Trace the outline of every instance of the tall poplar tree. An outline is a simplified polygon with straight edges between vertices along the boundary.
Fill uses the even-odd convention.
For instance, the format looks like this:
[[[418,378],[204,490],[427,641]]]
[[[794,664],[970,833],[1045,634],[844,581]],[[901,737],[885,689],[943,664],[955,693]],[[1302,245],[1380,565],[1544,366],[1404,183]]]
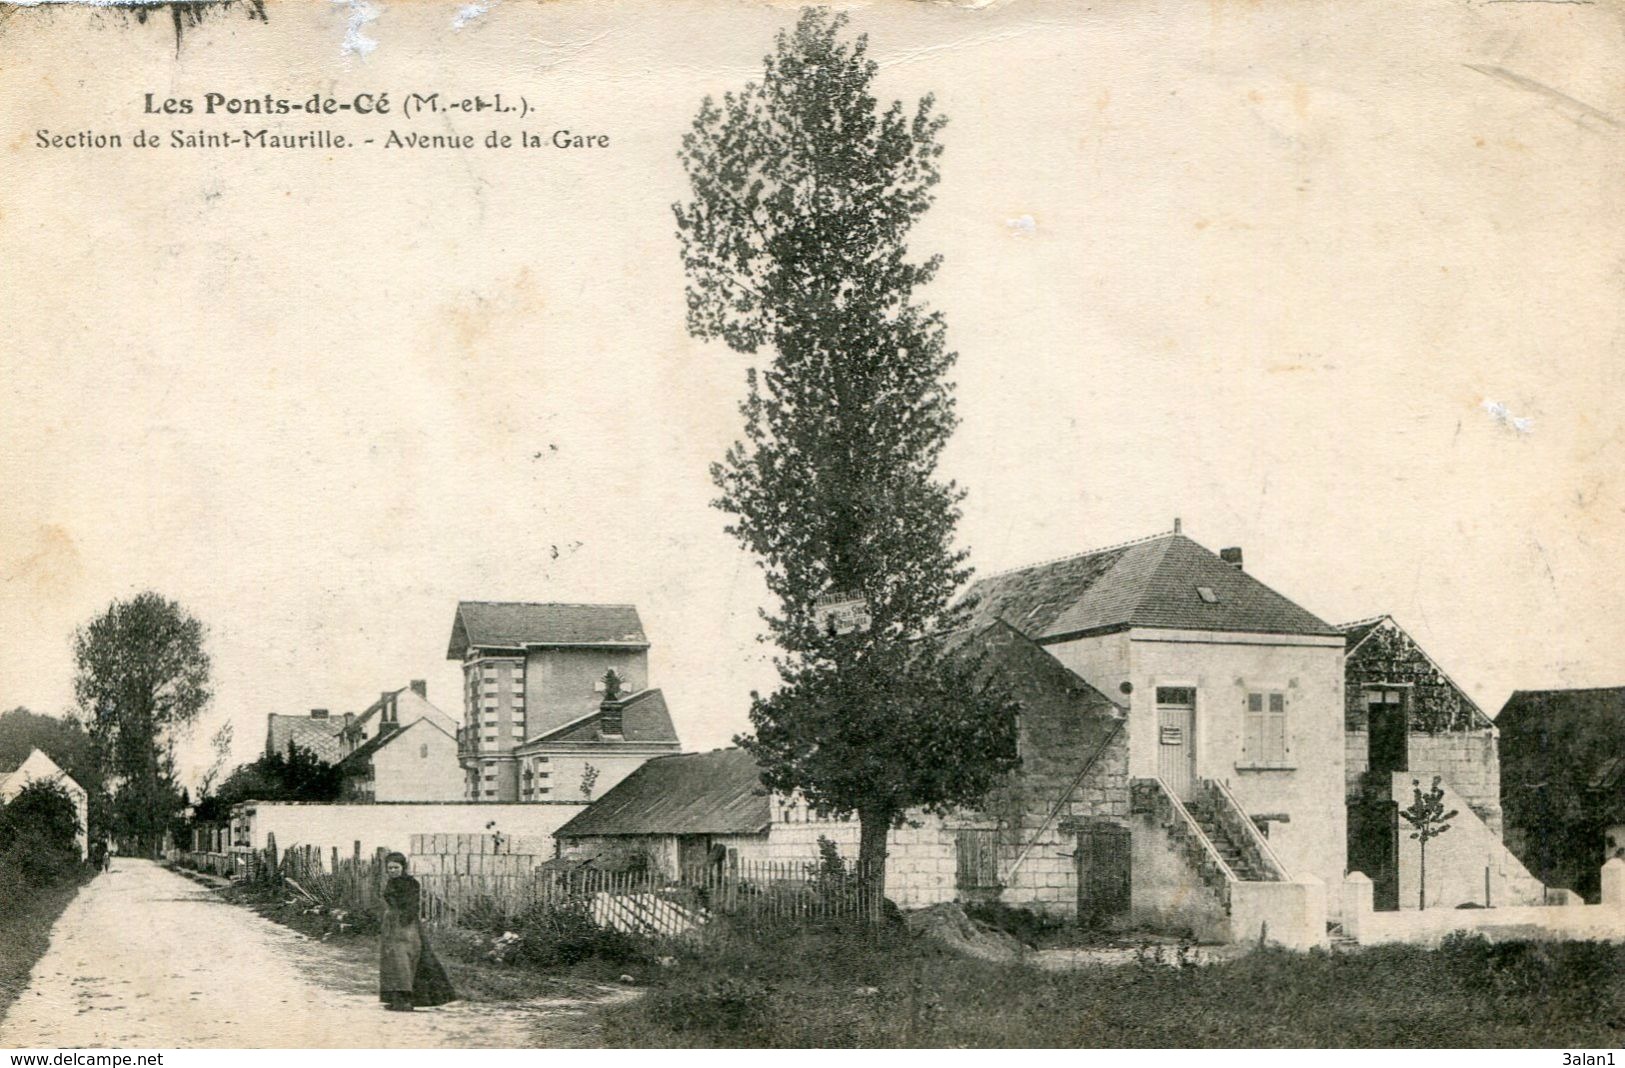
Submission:
[[[114,601],[105,612],[77,631],[73,645],[76,663],[75,691],[80,710],[99,751],[106,780],[113,790],[112,819],[116,831],[136,839],[144,852],[154,853],[170,820],[183,803],[175,778],[173,746],[177,733],[189,727],[211,698],[209,657],[203,646],[204,626],[177,603],[149,590],[126,601]]]
[[[689,331],[744,353],[770,352],[765,369],[747,371],[743,436],[711,470],[731,532],[758,559],[778,608],[764,613],[782,684],[769,696],[752,695],[752,734],[738,739],[764,765],[767,786],[801,793],[817,810],[861,820],[860,865],[873,881],[883,881],[887,833],[916,808],[939,811],[977,803],[1017,765],[1014,701],[984,664],[949,647],[960,617],[952,598],[970,576],[965,553],[951,544],[963,491],[934,474],[955,422],[945,319],[917,298],[938,269],[940,257],[910,258],[905,238],[933,201],[944,121],[928,96],[909,109],[897,101],[883,109],[870,91],[877,71],[864,37],[843,38],[846,16],[807,8],[793,29],[780,33],[760,81],[702,105],[681,150],[693,198],[674,207],[686,274]],[[821,609],[832,600],[861,605],[864,626],[836,628]]]

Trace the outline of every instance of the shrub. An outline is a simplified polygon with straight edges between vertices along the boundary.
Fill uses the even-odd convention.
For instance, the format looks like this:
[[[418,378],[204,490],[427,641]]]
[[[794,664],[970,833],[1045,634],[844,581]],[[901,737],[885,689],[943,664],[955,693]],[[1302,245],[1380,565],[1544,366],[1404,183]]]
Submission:
[[[719,1032],[733,1034],[760,1029],[770,1018],[771,991],[767,987],[732,977],[711,978],[695,986],[666,989],[651,995],[647,1009],[648,1016],[653,1022],[679,1033],[715,1034]]]
[[[520,960],[539,967],[564,966],[595,958],[614,964],[626,964],[642,960],[646,955],[638,941],[628,934],[596,923],[583,903],[534,907],[519,916],[514,926],[521,940],[515,955]]]
[[[80,868],[76,836],[80,829],[76,808],[70,796],[57,782],[35,781],[27,784],[11,801],[0,808],[0,856],[14,876],[35,887],[50,886],[72,877]]]

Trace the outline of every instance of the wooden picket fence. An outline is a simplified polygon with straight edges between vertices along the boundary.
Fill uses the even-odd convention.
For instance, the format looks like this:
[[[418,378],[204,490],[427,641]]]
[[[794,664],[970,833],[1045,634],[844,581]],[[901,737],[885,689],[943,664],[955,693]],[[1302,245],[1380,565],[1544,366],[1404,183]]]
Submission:
[[[812,920],[869,922],[880,918],[882,901],[878,888],[869,888],[856,866],[822,864],[816,861],[739,862],[688,869],[674,879],[658,871],[607,871],[588,866],[566,868],[543,864],[528,873],[419,873],[422,920],[438,926],[459,925],[486,930],[519,924],[524,919],[567,913],[628,934],[661,939],[694,934],[716,917],[727,916],[735,928],[767,928]],[[233,854],[233,877],[249,883],[290,888],[319,907],[361,913],[378,909],[384,883],[382,849],[367,857],[356,842],[347,855],[335,847],[293,845],[280,852],[272,835],[264,849]]]
[[[511,923],[534,911],[574,911],[587,914],[596,924],[632,934],[669,937],[693,933],[715,916],[726,916],[751,926],[771,926],[815,920],[870,920],[879,916],[879,896],[867,891],[860,873],[850,868],[832,872],[813,861],[794,862],[749,862],[684,870],[676,879],[657,871],[609,871],[586,867],[564,870],[543,867],[524,875],[456,874],[421,874],[416,877],[423,889],[424,920],[438,924],[457,923],[485,927]]]

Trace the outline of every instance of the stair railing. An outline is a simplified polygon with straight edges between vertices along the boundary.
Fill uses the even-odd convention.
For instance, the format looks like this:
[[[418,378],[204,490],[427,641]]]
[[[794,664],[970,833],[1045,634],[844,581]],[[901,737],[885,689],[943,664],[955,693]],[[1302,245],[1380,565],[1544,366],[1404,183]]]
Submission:
[[[1218,779],[1207,780],[1221,797],[1237,815],[1250,842],[1274,869],[1279,881],[1292,882],[1290,871],[1273,850],[1268,840],[1253,822],[1226,783]]]
[[[1210,859],[1230,883],[1240,881],[1234,872],[1179,798],[1160,777],[1153,777],[1155,782],[1170,805],[1177,819],[1183,821],[1187,830],[1201,845]]]

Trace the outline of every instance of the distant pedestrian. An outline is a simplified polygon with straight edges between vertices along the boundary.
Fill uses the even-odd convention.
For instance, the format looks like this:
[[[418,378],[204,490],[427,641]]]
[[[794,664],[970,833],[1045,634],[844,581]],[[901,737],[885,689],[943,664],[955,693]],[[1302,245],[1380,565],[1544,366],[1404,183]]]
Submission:
[[[90,862],[97,871],[104,871],[107,866],[107,848],[104,841],[98,839],[90,845]]]
[[[456,999],[456,995],[424,932],[419,918],[421,891],[418,882],[407,873],[407,859],[402,853],[389,853],[385,861],[387,876],[380,934],[380,997],[389,1011],[412,1011],[414,1007],[439,1005]]]

